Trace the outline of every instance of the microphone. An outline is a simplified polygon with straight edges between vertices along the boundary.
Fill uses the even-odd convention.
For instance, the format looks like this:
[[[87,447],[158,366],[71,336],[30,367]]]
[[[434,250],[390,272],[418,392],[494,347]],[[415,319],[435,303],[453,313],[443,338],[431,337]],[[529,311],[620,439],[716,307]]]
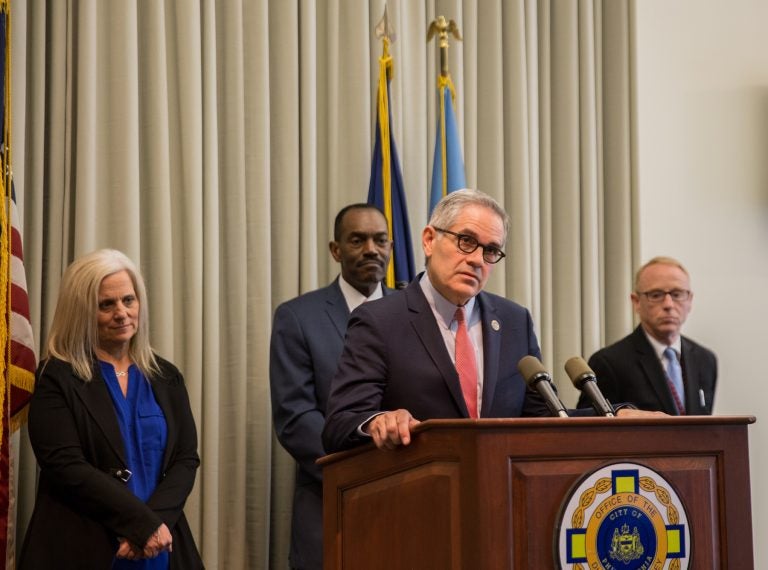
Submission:
[[[539,359],[531,355],[527,355],[518,362],[517,367],[529,387],[535,388],[545,401],[552,415],[562,417],[568,417],[565,407],[556,394],[551,382],[551,377],[546,371]]]
[[[595,373],[581,357],[576,356],[569,359],[565,364],[565,370],[575,387],[586,394],[592,402],[594,408],[598,415],[609,417],[615,416],[612,404],[604,397],[597,384]]]

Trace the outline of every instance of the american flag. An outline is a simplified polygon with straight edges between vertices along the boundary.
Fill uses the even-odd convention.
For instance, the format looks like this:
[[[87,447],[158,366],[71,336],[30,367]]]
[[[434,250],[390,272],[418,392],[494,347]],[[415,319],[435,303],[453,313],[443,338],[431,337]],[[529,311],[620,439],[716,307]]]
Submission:
[[[11,177],[10,140],[10,9],[8,0],[3,0],[0,5],[0,91],[3,95],[0,106],[0,124],[2,128],[0,143],[0,186],[3,195],[0,201],[0,346],[3,350],[3,356],[0,360],[0,558],[7,568],[14,568],[15,542],[15,495],[13,481],[13,468],[10,437],[26,418],[27,405],[34,387],[34,373],[36,362],[22,250],[22,242],[15,194]]]
[[[0,256],[0,289],[4,296],[0,304],[3,308],[4,318],[0,327],[0,339],[5,350],[1,365],[2,370],[0,398],[2,421],[0,425],[0,560],[6,560],[5,568],[13,568],[15,527],[15,495],[12,482],[13,470],[10,436],[26,419],[27,408],[34,385],[34,372],[36,363],[22,250],[22,244],[15,198],[12,191],[9,213],[5,207],[7,199],[3,204],[2,252]],[[4,238],[9,235],[10,241]]]

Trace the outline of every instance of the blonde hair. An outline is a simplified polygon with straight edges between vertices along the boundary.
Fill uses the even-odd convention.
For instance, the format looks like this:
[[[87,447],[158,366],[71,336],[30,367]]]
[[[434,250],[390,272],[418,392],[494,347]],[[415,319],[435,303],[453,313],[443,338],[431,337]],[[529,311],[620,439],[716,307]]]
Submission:
[[[690,278],[688,272],[682,264],[682,263],[674,258],[666,256],[655,256],[639,268],[635,274],[634,287],[635,292],[639,292],[639,282],[642,272],[647,268],[653,265],[660,264],[673,266],[678,268],[683,271],[684,274]]]
[[[123,252],[112,249],[100,249],[75,260],[66,270],[62,278],[57,303],[47,341],[47,353],[71,364],[77,375],[87,381],[92,380],[95,351],[98,344],[98,317],[99,289],[104,278],[125,270],[130,276],[139,304],[138,328],[130,343],[128,355],[148,379],[159,372],[159,366],[148,340],[148,308],[144,280],[134,264]]]

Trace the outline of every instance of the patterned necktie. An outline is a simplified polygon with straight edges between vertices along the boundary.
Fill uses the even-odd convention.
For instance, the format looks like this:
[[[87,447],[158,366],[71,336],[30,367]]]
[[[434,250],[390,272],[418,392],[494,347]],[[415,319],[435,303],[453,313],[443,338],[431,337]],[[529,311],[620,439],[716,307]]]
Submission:
[[[676,353],[673,348],[667,347],[664,351],[664,356],[667,360],[667,377],[669,386],[678,411],[679,415],[685,415],[685,408],[684,401],[685,397],[681,367]]]
[[[456,335],[455,358],[455,365],[459,378],[464,398],[471,418],[478,418],[477,401],[477,369],[474,349],[469,336],[463,307],[458,307],[455,313],[455,318],[458,324]]]

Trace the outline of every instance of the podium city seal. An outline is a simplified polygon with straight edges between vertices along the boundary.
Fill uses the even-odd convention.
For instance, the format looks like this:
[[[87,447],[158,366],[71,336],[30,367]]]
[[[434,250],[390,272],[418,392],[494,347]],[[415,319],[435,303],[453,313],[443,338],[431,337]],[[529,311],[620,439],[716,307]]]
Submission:
[[[587,475],[575,485],[561,511],[555,538],[556,557],[561,569],[576,570],[681,570],[689,568],[691,537],[685,508],[671,485],[657,472],[643,465],[632,463],[615,463],[603,467]]]

